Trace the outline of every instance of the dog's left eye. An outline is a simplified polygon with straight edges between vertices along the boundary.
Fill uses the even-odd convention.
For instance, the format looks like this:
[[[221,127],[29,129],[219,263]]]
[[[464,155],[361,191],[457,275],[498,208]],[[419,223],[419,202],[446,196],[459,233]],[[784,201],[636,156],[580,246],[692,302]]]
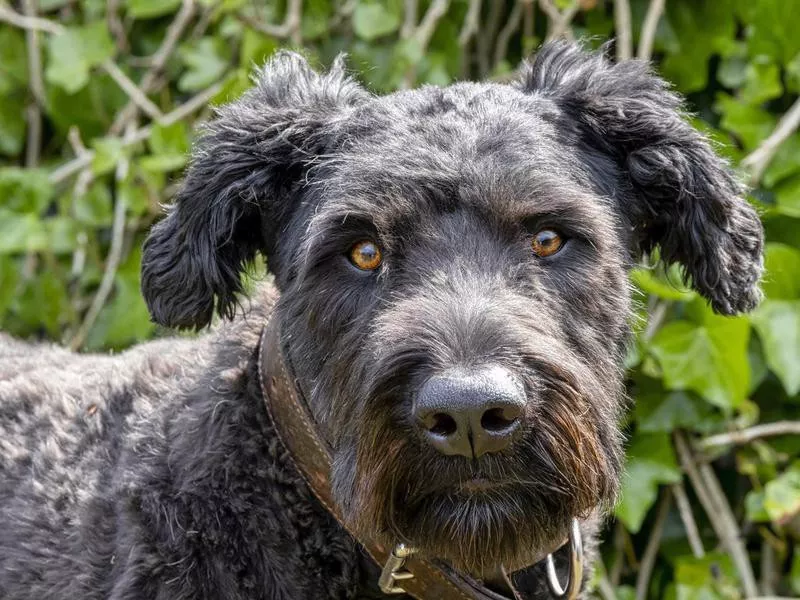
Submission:
[[[349,257],[354,266],[362,270],[369,271],[377,269],[382,264],[382,253],[380,247],[370,240],[362,240],[354,245],[350,251]]]
[[[562,236],[555,231],[548,229],[544,229],[535,234],[531,243],[533,251],[536,256],[544,258],[553,255],[561,249],[564,243]]]

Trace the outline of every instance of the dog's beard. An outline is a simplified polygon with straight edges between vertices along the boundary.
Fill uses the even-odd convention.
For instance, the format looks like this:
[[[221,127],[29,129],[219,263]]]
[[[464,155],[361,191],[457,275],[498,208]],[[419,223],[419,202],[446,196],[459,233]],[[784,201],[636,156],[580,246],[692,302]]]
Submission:
[[[507,455],[486,455],[476,460],[442,456],[418,442],[412,432],[399,426],[388,409],[368,429],[363,428],[353,446],[350,473],[335,483],[349,523],[357,533],[377,540],[390,547],[399,541],[415,547],[425,556],[444,560],[457,570],[478,576],[494,572],[501,565],[510,571],[522,568],[564,542],[572,518],[584,518],[614,501],[619,477],[619,442],[615,439],[601,443],[601,435],[590,421],[585,399],[564,383],[551,387],[545,407],[527,434]]]

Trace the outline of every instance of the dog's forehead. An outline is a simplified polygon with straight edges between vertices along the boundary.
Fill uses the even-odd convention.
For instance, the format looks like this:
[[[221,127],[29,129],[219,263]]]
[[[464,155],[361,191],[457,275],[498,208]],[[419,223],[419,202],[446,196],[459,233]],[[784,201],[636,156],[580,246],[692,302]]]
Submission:
[[[323,160],[324,168],[312,171],[311,179],[324,189],[324,203],[316,208],[319,219],[342,220],[345,215],[379,219],[390,229],[392,222],[412,220],[423,214],[451,211],[467,204],[515,221],[528,213],[573,210],[589,219],[607,219],[610,203],[605,192],[595,186],[591,167],[575,152],[580,140],[571,128],[564,126],[564,116],[549,99],[532,97],[506,85],[463,83],[444,88],[430,87],[380,97],[354,111],[340,125],[339,143]]]

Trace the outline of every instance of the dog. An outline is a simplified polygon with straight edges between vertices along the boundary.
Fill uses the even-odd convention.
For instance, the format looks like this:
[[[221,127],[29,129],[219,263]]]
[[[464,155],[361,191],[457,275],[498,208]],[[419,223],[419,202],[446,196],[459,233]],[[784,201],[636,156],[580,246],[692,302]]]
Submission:
[[[258,71],[253,89],[219,110],[196,143],[182,188],[143,246],[142,291],[155,322],[173,328],[204,329],[217,314],[223,321],[201,337],[147,342],[117,356],[80,355],[3,338],[0,346],[0,596],[6,600],[386,598],[376,584],[380,571],[357,540],[369,539],[387,549],[403,543],[425,559],[478,581],[491,582],[499,567],[513,577],[521,598],[549,598],[543,556],[554,554],[558,577],[564,577],[572,524],[578,523],[588,575],[602,517],[616,500],[624,461],[620,419],[625,407],[623,361],[632,323],[632,290],[626,273],[645,253],[681,266],[687,280],[720,314],[733,315],[757,305],[762,265],[763,230],[734,173],[684,117],[680,98],[641,61],[619,62],[564,42],[544,46],[513,83],[461,83],[374,96],[347,75],[342,59],[320,74],[296,53],[279,53]],[[267,321],[279,326],[280,351],[321,439],[330,446],[330,508],[319,502],[265,407],[260,342]],[[272,278],[246,299],[243,277],[259,254],[264,257]]]

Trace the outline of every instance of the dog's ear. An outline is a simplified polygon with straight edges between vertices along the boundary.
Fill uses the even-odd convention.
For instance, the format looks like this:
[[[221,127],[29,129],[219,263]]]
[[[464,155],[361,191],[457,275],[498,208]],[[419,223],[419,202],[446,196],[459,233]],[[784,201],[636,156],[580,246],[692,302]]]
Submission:
[[[629,192],[621,198],[621,208],[634,228],[636,252],[648,252],[657,246],[664,262],[681,264],[687,280],[708,299],[717,312],[731,314],[752,309],[760,299],[759,282],[762,271],[763,230],[757,214],[744,198],[744,189],[726,163],[714,151],[708,141],[685,121],[679,97],[641,61],[610,62],[602,53],[588,53],[574,44],[556,43],[544,47],[530,64],[525,65],[519,86],[526,93],[541,94],[552,99],[578,129],[583,143],[610,156],[628,180]]]
[[[277,233],[288,217],[295,192],[302,183],[307,167],[325,149],[333,123],[344,111],[366,99],[368,93],[346,76],[341,56],[326,74],[316,73],[300,55],[283,51],[265,65],[255,76],[255,86],[236,101],[219,109],[195,145],[191,162],[184,181],[165,219],[154,226],[144,246],[142,270],[142,291],[154,321],[165,326],[184,328],[202,328],[210,322],[215,308],[221,316],[232,317],[241,287],[241,271],[258,253],[271,254]]]

